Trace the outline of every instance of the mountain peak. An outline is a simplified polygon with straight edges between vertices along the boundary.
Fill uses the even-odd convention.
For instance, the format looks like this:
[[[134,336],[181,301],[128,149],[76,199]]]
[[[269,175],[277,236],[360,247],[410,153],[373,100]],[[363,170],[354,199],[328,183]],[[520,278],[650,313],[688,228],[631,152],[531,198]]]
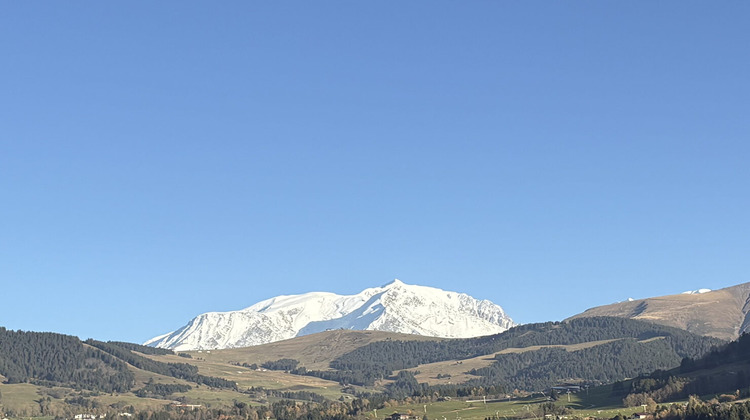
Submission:
[[[388,288],[395,287],[403,285],[406,285],[402,281],[397,278],[395,278],[395,279],[388,283],[387,283],[381,287],[386,288]]]
[[[500,306],[486,300],[479,300],[465,294],[424,286],[408,285],[397,278],[380,288],[368,288],[355,295],[341,295],[325,292],[313,292],[297,295],[280,296],[263,301],[239,311],[205,313],[196,317],[183,327],[173,332],[149,340],[146,345],[177,350],[203,350],[252,346],[334,329],[371,330],[450,338],[465,338],[500,333],[515,325]]]

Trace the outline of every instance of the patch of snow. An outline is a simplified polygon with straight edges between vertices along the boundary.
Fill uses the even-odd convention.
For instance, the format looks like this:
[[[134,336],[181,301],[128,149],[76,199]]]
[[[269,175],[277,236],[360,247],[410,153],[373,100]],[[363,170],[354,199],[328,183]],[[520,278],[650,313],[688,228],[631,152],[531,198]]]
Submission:
[[[707,293],[712,291],[711,289],[703,288],[700,289],[691,291],[686,291],[681,294],[702,294]]]

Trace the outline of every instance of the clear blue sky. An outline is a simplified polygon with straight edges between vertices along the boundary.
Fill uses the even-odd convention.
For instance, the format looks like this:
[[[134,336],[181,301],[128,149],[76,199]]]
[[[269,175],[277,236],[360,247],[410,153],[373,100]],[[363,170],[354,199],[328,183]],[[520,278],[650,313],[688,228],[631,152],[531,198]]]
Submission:
[[[462,292],[500,304],[518,323],[558,320],[597,305],[700,288],[721,288],[750,280],[750,2],[432,1],[4,2],[0,12],[0,325],[13,329],[62,332],[86,338],[140,342],[179,327],[201,312],[236,310],[272,296],[317,291],[350,294],[400,278],[404,282]]]

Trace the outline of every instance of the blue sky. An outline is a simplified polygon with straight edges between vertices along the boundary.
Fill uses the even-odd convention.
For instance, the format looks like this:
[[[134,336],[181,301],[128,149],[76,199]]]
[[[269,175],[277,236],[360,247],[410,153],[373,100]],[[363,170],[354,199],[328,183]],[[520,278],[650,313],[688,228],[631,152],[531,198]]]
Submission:
[[[719,288],[750,281],[750,69],[749,2],[507,2],[503,1],[313,2],[11,2],[0,5],[0,284],[0,325],[14,329],[61,332],[87,338],[141,342],[177,328],[199,313],[240,309],[273,296],[323,290],[349,295],[393,280],[459,291],[500,304],[518,323],[558,320],[600,304],[702,288]]]

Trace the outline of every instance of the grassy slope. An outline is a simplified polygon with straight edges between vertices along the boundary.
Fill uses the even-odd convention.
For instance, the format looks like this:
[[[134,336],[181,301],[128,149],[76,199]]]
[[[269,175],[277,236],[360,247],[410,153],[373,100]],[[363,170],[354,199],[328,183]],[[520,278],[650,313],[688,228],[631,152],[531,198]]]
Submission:
[[[750,283],[746,283],[702,294],[680,294],[622,302],[592,308],[570,318],[601,316],[611,316],[635,319],[681,328],[700,335],[708,335],[727,340],[735,340],[738,336],[740,327],[745,317],[743,310],[745,304],[750,293]]]
[[[132,405],[138,409],[154,409],[168,404],[174,399],[184,395],[193,404],[230,405],[235,400],[257,405],[257,401],[251,400],[249,396],[232,390],[212,389],[204,385],[199,386],[190,382],[146,371],[129,366],[134,373],[136,381],[133,391],[142,387],[151,380],[156,383],[173,384],[186,384],[192,386],[192,389],[184,393],[176,393],[165,399],[141,398],[137,397],[131,392],[120,394],[110,394],[102,393],[96,396],[87,396],[86,398],[97,401],[106,406],[117,403]],[[0,384],[0,393],[3,397],[0,401],[0,406],[16,411],[23,410],[32,410],[38,407],[37,399],[51,395],[53,404],[63,404],[64,399],[81,395],[82,394],[70,388],[58,387],[50,388],[42,387],[31,384]],[[84,395],[89,395],[90,391],[84,391]],[[56,399],[55,395],[61,397]]]
[[[444,419],[481,420],[495,415],[508,418],[525,416],[541,418],[542,412],[540,405],[548,402],[547,398],[537,394],[533,397],[523,398],[514,398],[509,400],[482,402],[481,399],[469,402],[456,400],[431,403],[426,404],[426,411],[429,419]],[[574,416],[580,417],[592,415],[602,418],[610,418],[619,413],[628,416],[642,409],[640,407],[634,408],[624,408],[620,406],[608,406],[592,407],[585,402],[585,391],[581,391],[581,395],[571,394],[570,402],[566,401],[568,396],[564,396],[554,403],[560,406],[565,406],[576,409]],[[418,403],[390,406],[377,412],[378,418],[382,418],[394,412],[409,412],[422,416],[425,412],[425,404]],[[367,416],[374,418],[374,412],[370,411]]]
[[[294,375],[279,371],[259,370],[254,370],[240,366],[235,366],[214,358],[204,359],[200,357],[189,359],[177,356],[165,355],[167,356],[145,356],[166,363],[188,363],[198,367],[200,374],[211,376],[220,377],[237,383],[240,389],[246,389],[252,387],[262,387],[267,389],[278,390],[298,391],[303,390],[317,393],[330,398],[337,398],[341,396],[340,386],[336,383],[309,376]]]
[[[334,359],[359,347],[366,345],[372,342],[390,340],[419,341],[442,340],[438,338],[374,331],[333,330],[277,342],[244,348],[207,351],[200,352],[196,351],[186,352],[196,359],[203,359],[210,362],[259,364],[284,358],[290,358],[300,361],[300,366],[304,366],[309,370],[329,370],[329,363]]]
[[[494,361],[493,355],[486,355],[469,359],[445,361],[421,365],[415,368],[405,370],[410,371],[420,371],[415,376],[418,382],[433,385],[462,383],[477,377],[465,373],[475,368],[478,369],[491,365]],[[438,374],[446,375],[450,375],[450,378],[437,378]]]
[[[7,409],[17,410],[24,407],[30,407],[37,404],[33,401],[40,398],[38,392],[37,394],[38,387],[30,384],[12,384],[12,385],[0,383],[0,393],[2,396],[2,400],[0,400],[0,407]],[[1,408],[0,412],[4,412]]]

